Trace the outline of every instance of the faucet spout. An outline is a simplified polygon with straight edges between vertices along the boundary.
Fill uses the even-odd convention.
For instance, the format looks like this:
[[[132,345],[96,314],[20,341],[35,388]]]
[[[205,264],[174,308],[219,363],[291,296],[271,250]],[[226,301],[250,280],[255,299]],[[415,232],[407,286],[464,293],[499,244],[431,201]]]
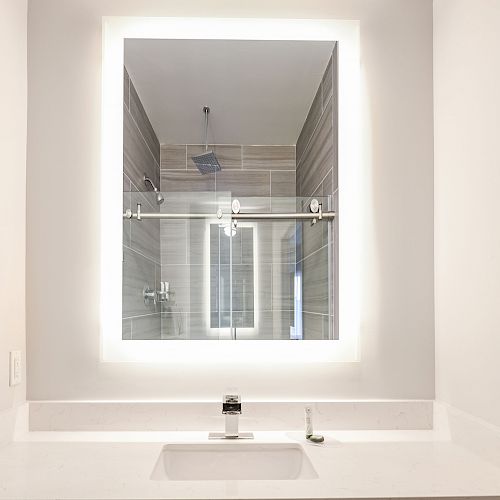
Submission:
[[[239,416],[242,412],[241,405],[241,399],[240,395],[230,394],[223,395],[222,413],[225,417],[225,429],[223,433],[209,433],[209,439],[252,439],[254,434],[247,432],[239,432]]]
[[[223,400],[223,405],[222,412],[225,416],[225,437],[231,439],[238,438],[239,434],[239,416],[241,413],[241,397],[238,395],[224,395]]]

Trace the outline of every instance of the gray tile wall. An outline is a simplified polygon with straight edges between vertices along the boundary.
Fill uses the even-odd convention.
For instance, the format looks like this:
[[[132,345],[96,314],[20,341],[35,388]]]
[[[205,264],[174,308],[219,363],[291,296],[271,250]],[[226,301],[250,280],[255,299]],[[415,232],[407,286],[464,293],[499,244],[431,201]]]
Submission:
[[[161,278],[160,221],[146,220],[139,222],[126,220],[123,224],[123,260],[122,339],[159,339],[161,334],[161,312],[159,306],[153,304],[145,305],[143,298],[143,291],[145,284],[157,290]],[[145,185],[143,179],[146,173],[158,187],[160,183],[160,145],[139,97],[126,69],[124,69],[124,119],[123,142],[124,152],[123,175],[123,207],[135,209],[137,204],[141,202],[143,211],[159,211],[154,196]]]
[[[265,211],[290,209],[281,205],[290,203],[290,199],[282,202],[275,198],[271,203],[271,197],[295,197],[295,146],[219,145],[208,146],[216,152],[222,171],[209,175],[200,174],[190,158],[203,151],[203,145],[161,145],[160,159],[161,173],[161,189],[171,201],[175,193],[196,193],[205,192],[220,193],[228,191],[241,202],[242,210]],[[206,230],[204,221],[161,221],[161,268],[162,280],[170,282],[173,294],[162,315],[162,338],[219,338],[206,336],[211,321],[205,313],[211,304],[204,303],[209,299],[203,291],[204,281],[203,252]],[[290,326],[294,323],[293,302],[293,280],[295,264],[295,224],[290,221],[260,221],[255,232],[259,259],[258,274],[259,289],[257,298],[259,306],[255,316],[258,320],[259,339],[290,338]],[[239,276],[246,273],[250,276],[253,271],[248,270],[248,257],[242,253],[245,245],[238,247],[238,240],[235,236],[233,244],[233,324],[237,327],[251,322],[248,299],[245,308],[239,307],[238,292],[240,288]],[[224,276],[225,268],[221,264],[218,272]]]
[[[329,209],[336,210],[338,197],[337,100],[337,46],[336,44],[298,139],[296,147],[297,166],[296,177],[296,193],[298,197],[329,197]],[[337,305],[338,253],[336,244],[338,228],[336,221],[330,224],[323,223],[312,225],[308,222],[302,222],[302,244],[297,255],[297,267],[302,271],[303,281],[303,319],[304,339],[326,339],[330,337],[337,338],[338,328]],[[330,276],[324,275],[325,262],[329,263]]]

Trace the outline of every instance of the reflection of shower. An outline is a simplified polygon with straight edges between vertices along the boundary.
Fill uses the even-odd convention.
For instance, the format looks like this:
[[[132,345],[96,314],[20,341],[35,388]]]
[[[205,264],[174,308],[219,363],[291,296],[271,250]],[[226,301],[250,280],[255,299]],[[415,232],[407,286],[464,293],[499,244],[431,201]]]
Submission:
[[[159,193],[159,191],[150,178],[145,175],[143,179],[145,184],[147,185],[148,181],[156,194],[156,201],[158,205],[162,204],[164,201],[164,197],[160,191]]]
[[[208,129],[208,115],[211,109],[207,106],[203,106],[203,111],[205,115],[205,152],[199,155],[193,156],[192,159],[198,169],[202,174],[213,173],[222,169],[213,151],[208,151],[207,137]]]

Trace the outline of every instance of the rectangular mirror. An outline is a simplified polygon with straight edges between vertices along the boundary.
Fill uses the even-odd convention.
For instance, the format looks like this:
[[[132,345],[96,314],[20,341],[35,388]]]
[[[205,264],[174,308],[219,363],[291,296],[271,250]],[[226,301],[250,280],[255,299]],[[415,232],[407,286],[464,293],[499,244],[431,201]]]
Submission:
[[[337,229],[334,214],[337,208],[337,77],[336,44],[331,42],[207,40],[164,40],[126,39],[125,44],[123,158],[123,340],[336,340]]]

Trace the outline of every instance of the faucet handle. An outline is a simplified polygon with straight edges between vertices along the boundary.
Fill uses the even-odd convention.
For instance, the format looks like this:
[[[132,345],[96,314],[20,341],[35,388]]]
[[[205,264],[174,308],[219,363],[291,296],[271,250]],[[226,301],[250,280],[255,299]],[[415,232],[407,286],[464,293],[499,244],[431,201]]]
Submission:
[[[225,414],[234,415],[241,414],[241,399],[240,395],[225,394],[223,397],[223,404],[222,413]]]

